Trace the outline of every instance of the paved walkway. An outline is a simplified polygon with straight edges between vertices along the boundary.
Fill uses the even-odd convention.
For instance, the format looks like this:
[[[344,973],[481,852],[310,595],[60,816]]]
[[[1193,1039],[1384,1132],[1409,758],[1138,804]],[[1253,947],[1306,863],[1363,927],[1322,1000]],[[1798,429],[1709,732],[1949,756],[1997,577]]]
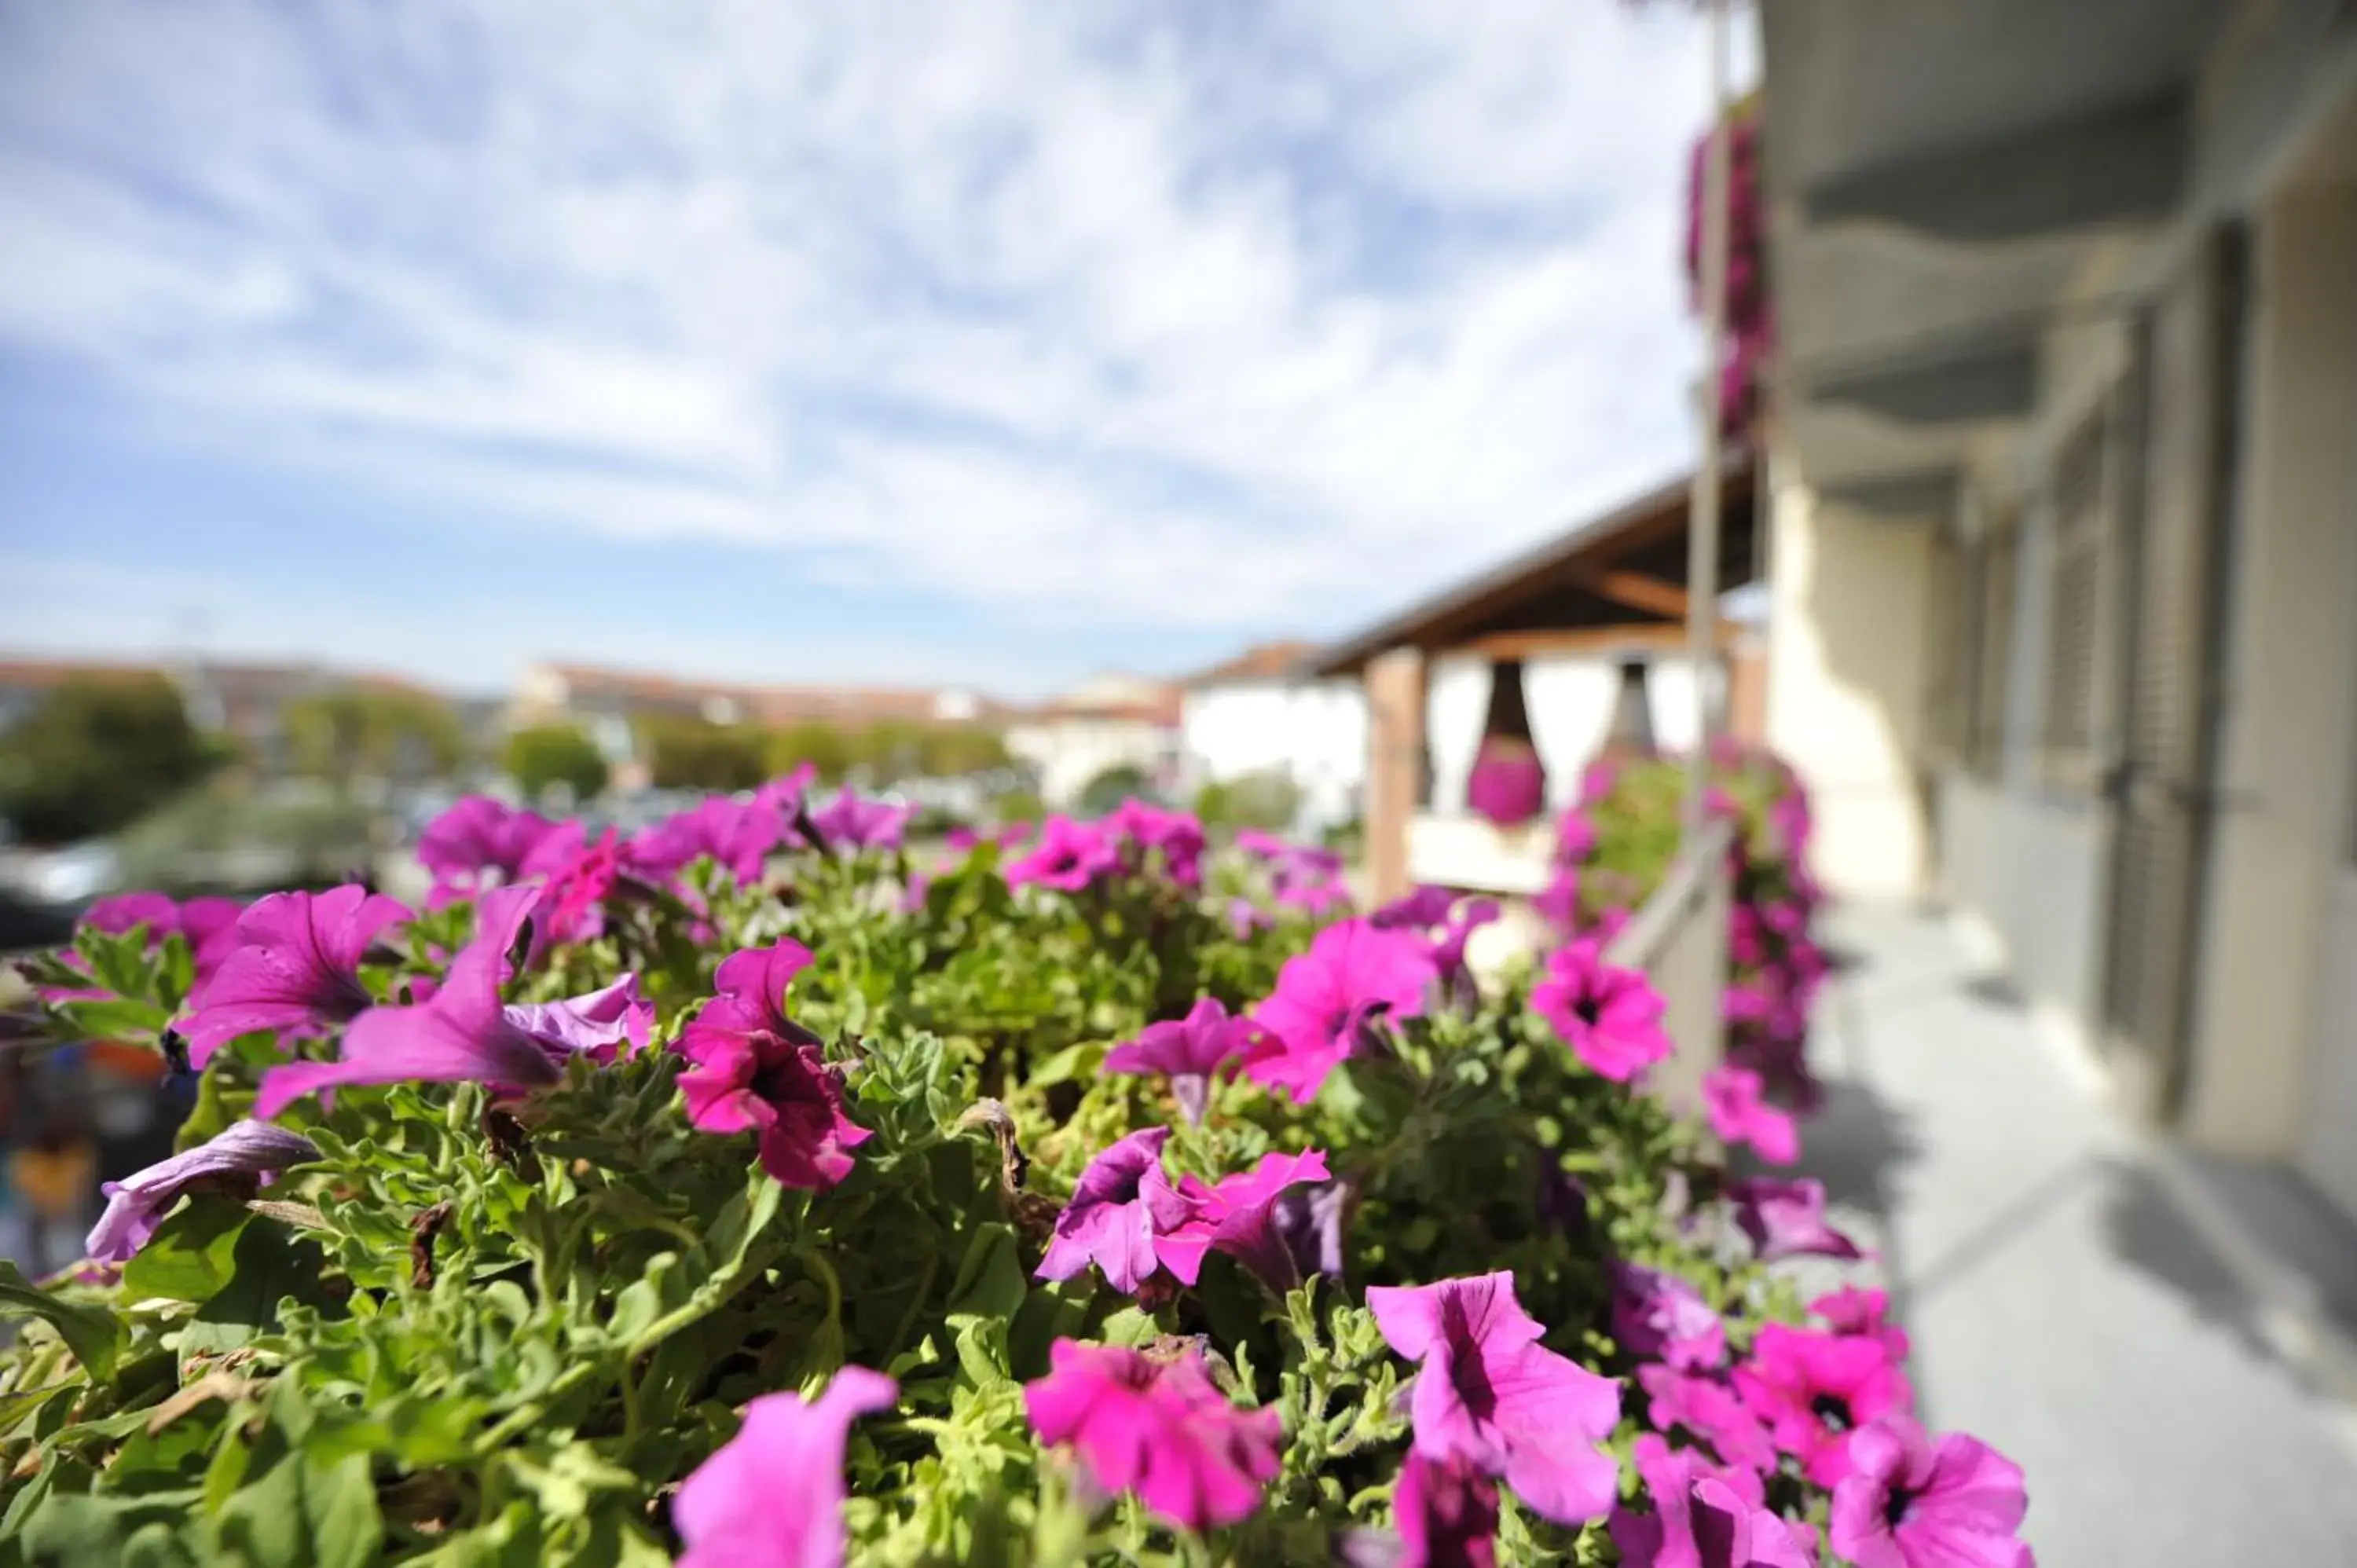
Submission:
[[[1832,1087],[1826,1111],[1812,1124],[1806,1168],[1824,1179],[1851,1233],[1878,1251],[1896,1311],[1915,1337],[1914,1374],[1927,1425],[1972,1431],[2018,1460],[2028,1473],[2032,1505],[2025,1532],[2044,1568],[2312,1568],[2357,1563],[2357,1410],[2320,1391],[2304,1366],[2279,1352],[2282,1336],[2189,1219],[2168,1173],[2102,1104],[2060,1048],[2041,1039],[2003,982],[1970,961],[1964,942],[1941,919],[1892,908],[1837,910],[1824,933],[1846,963],[1821,1005],[1814,1047]]]

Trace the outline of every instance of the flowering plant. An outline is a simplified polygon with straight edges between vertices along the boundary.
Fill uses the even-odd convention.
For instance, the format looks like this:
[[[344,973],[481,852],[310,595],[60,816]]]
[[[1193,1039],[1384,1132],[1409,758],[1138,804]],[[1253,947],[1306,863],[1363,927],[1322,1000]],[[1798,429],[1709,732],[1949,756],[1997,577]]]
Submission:
[[[1214,852],[1189,818],[1141,807],[1049,829],[1029,851],[981,842],[929,868],[856,800],[813,820],[794,787],[621,845],[570,834],[543,870],[474,819],[433,908],[389,910],[364,889],[280,896],[246,912],[235,948],[199,982],[182,925],[82,930],[71,956],[34,961],[58,1033],[146,1037],[196,1084],[181,1153],[115,1187],[84,1267],[39,1287],[0,1267],[0,1305],[34,1320],[0,1363],[0,1562],[683,1564],[1137,1563],[1697,1561],[1695,1542],[1735,1541],[1764,1563],[1824,1537],[1880,1563],[2012,1562],[2019,1477],[1985,1447],[1905,1426],[1904,1340],[1868,1292],[1803,1307],[1765,1257],[1838,1248],[1806,1183],[1728,1183],[1700,1136],[1643,1090],[1655,1044],[1636,977],[1558,973],[1572,1017],[1587,985],[1616,988],[1579,1046],[1533,1004],[1528,966],[1482,985],[1463,970],[1464,930],[1485,914],[1443,895],[1355,918],[1336,866],[1267,842]]]

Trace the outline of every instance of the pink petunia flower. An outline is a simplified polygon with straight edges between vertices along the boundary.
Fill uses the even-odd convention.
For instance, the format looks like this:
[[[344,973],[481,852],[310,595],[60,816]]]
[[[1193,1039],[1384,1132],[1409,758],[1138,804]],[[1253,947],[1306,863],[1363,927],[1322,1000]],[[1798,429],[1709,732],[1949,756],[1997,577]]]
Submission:
[[[1887,1320],[1889,1300],[1884,1290],[1851,1285],[1820,1296],[1808,1304],[1808,1310],[1834,1332],[1846,1335],[1862,1335],[1880,1338],[1889,1348],[1893,1359],[1903,1362],[1910,1353],[1911,1344],[1906,1330]]]
[[[1182,1283],[1196,1283],[1205,1251],[1221,1251],[1237,1258],[1275,1291],[1286,1292],[1302,1283],[1303,1271],[1276,1210],[1288,1188],[1327,1180],[1329,1175],[1322,1151],[1265,1154],[1252,1171],[1232,1174],[1211,1187],[1190,1176],[1183,1179],[1178,1191],[1192,1210],[1176,1225],[1160,1229],[1155,1238],[1156,1255]]]
[[[1006,865],[1004,874],[1009,887],[1035,885],[1068,893],[1078,893],[1119,866],[1118,846],[1098,828],[1059,814],[1045,820],[1036,846]]]
[[[805,946],[784,939],[770,948],[742,950],[721,962],[716,976],[716,994],[683,1031],[676,1048],[692,1065],[678,1077],[692,1126],[714,1133],[758,1133],[759,1163],[771,1176],[787,1187],[809,1189],[831,1187],[851,1173],[852,1150],[873,1134],[848,1119],[839,1075],[825,1060],[820,1039],[784,1014],[784,997],[794,977],[813,961]]]
[[[89,1258],[102,1262],[124,1262],[146,1243],[182,1194],[201,1184],[247,1178],[249,1194],[253,1179],[320,1156],[318,1149],[307,1138],[263,1122],[250,1120],[235,1122],[205,1143],[101,1187],[108,1204],[85,1242]]]
[[[1613,1337],[1633,1357],[1659,1359],[1680,1370],[1698,1371],[1717,1366],[1727,1355],[1724,1322],[1694,1285],[1678,1275],[1646,1266],[1624,1263],[1615,1266],[1611,1319]]]
[[[1705,1074],[1702,1084],[1708,1122],[1714,1134],[1728,1145],[1749,1144],[1763,1160],[1775,1165],[1791,1165],[1800,1155],[1800,1134],[1793,1118],[1765,1100],[1761,1078],[1757,1072],[1738,1066],[1720,1066]]]
[[[1258,1509],[1263,1488],[1280,1470],[1281,1416],[1274,1409],[1238,1410],[1211,1384],[1198,1351],[1161,1361],[1128,1347],[1056,1340],[1049,1376],[1025,1385],[1024,1397],[1029,1423],[1043,1444],[1071,1444],[1090,1478],[1106,1493],[1134,1492],[1157,1515],[1193,1532],[1236,1523]]]
[[[1259,829],[1243,829],[1236,834],[1236,846],[1268,868],[1275,901],[1282,907],[1299,909],[1316,918],[1349,904],[1351,896],[1343,875],[1343,863],[1340,854],[1314,846],[1291,843]]]
[[[1956,1433],[1932,1439],[1909,1417],[1893,1415],[1865,1427],[1848,1440],[1849,1475],[1835,1487],[1828,1536],[1835,1552],[1859,1568],[2034,1568],[2034,1553],[2017,1535],[2028,1505],[2023,1473],[2018,1465],[1975,1438]]]
[[[191,956],[193,985],[199,986],[210,979],[239,944],[234,927],[243,907],[234,899],[204,896],[179,904],[160,892],[144,891],[118,895],[92,902],[76,925],[118,936],[138,926],[146,928],[146,947],[152,950],[172,934],[180,935]],[[80,968],[79,956],[69,954],[68,961]]]
[[[1437,971],[1420,940],[1405,932],[1380,930],[1365,920],[1347,920],[1320,930],[1308,950],[1286,961],[1274,993],[1256,1007],[1252,1016],[1266,1036],[1244,1061],[1244,1073],[1305,1104],[1314,1099],[1329,1073],[1358,1048],[1369,1026],[1380,1016],[1410,1017],[1422,1014]]]
[[[1403,1462],[1393,1493],[1395,1540],[1379,1560],[1388,1568],[1495,1568],[1499,1508],[1495,1486],[1480,1471],[1463,1461],[1437,1463],[1412,1450]],[[1359,1559],[1346,1554],[1345,1561],[1358,1568]]]
[[[774,795],[759,792],[744,803],[716,795],[638,833],[629,844],[631,864],[656,877],[669,878],[701,857],[710,857],[741,885],[750,885],[760,880],[770,854],[793,839],[791,807]]]
[[[832,801],[811,815],[811,822],[829,849],[856,852],[895,849],[900,844],[908,822],[913,814],[913,807],[864,800],[845,785]]]
[[[238,945],[190,999],[191,1016],[182,1029],[189,1042],[191,1064],[200,1069],[221,1045],[248,1032],[312,1029],[353,1019],[373,1002],[357,974],[361,959],[384,928],[410,918],[410,911],[398,902],[351,884],[320,893],[287,892],[265,896],[242,912],[234,926]]]
[[[1731,1386],[1717,1379],[1691,1376],[1658,1363],[1638,1367],[1636,1378],[1648,1397],[1648,1420],[1654,1430],[1667,1436],[1680,1430],[1707,1444],[1726,1466],[1762,1475],[1776,1469],[1777,1451],[1766,1428]]]
[[[510,959],[543,891],[536,884],[495,888],[477,903],[477,933],[453,960],[439,987],[420,1005],[371,1007],[353,1019],[340,1042],[339,1060],[326,1062],[301,1061],[270,1069],[262,1076],[253,1114],[266,1120],[298,1098],[333,1088],[409,1082],[479,1082],[499,1094],[522,1093],[561,1080],[565,1058],[579,1053],[608,1061],[626,1045],[643,1046],[652,1024],[652,1007],[637,996],[635,974],[587,995],[548,1004],[505,1005],[500,998]]]
[[[591,940],[603,934],[605,908],[626,867],[626,853],[617,830],[609,827],[597,841],[587,843],[549,871],[547,887],[540,910],[545,940],[566,942]]]
[[[1222,1002],[1208,994],[1199,999],[1184,1020],[1157,1022],[1144,1027],[1135,1040],[1120,1044],[1108,1052],[1103,1064],[1105,1071],[1135,1074],[1160,1073],[1168,1079],[1173,1098],[1191,1124],[1200,1124],[1206,1112],[1212,1079],[1222,1067],[1242,1055],[1258,1032],[1250,1017],[1230,1017]]]
[[[1140,870],[1146,856],[1157,857],[1164,875],[1183,887],[1200,886],[1200,861],[1207,846],[1201,822],[1191,812],[1163,808],[1131,797],[1101,821],[1099,828],[1139,851]]]
[[[1160,1155],[1170,1129],[1157,1126],[1131,1133],[1098,1154],[1082,1171],[1071,1198],[1057,1219],[1051,1240],[1035,1274],[1044,1280],[1066,1280],[1079,1275],[1093,1262],[1114,1288],[1133,1295],[1160,1270],[1157,1237],[1175,1230],[1190,1217],[1193,1208],[1178,1194],[1161,1167]]]
[[[850,1426],[857,1417],[891,1408],[899,1395],[896,1383],[885,1374],[846,1364],[814,1402],[789,1392],[760,1396],[748,1404],[738,1432],[684,1479],[672,1505],[672,1519],[685,1546],[677,1568],[842,1568],[848,1544],[842,1512],[846,1495],[843,1472]]]
[[[1747,1496],[1715,1474],[1691,1450],[1673,1450],[1658,1437],[1649,1434],[1638,1438],[1632,1456],[1652,1504],[1652,1511],[1642,1514],[1625,1505],[1614,1509],[1609,1529],[1624,1568],[1816,1568],[1813,1541],[1805,1542],[1788,1521],[1762,1507],[1759,1495]]]
[[[1912,1407],[1912,1388],[1881,1340],[1863,1337],[1830,1336],[1773,1323],[1762,1326],[1749,1359],[1734,1369],[1734,1380],[1744,1401],[1767,1425],[1778,1447],[1801,1461],[1804,1474],[1820,1487],[1833,1487],[1850,1473],[1849,1441],[1855,1430],[1891,1413],[1904,1413]]]
[[[1574,808],[1558,820],[1555,857],[1559,865],[1569,866],[1587,859],[1594,854],[1598,843],[1598,834],[1593,821],[1584,811]]]
[[[1661,1026],[1665,1003],[1641,972],[1604,963],[1599,941],[1582,939],[1557,949],[1548,957],[1546,974],[1532,990],[1531,1004],[1590,1069],[1613,1082],[1626,1082],[1674,1052],[1674,1044]]]
[[[1370,1287],[1366,1302],[1391,1348],[1421,1365],[1409,1393],[1415,1451],[1436,1462],[1462,1461],[1489,1475],[1503,1477],[1524,1505],[1555,1522],[1574,1526],[1604,1516],[1617,1491],[1618,1467],[1600,1446],[1620,1419],[1620,1385],[1539,1345],[1544,1329],[1519,1306],[1510,1273],[1502,1272],[1415,1287]]]
[[[1811,1178],[1745,1177],[1727,1184],[1727,1195],[1738,1224],[1751,1241],[1759,1258],[1768,1262],[1811,1254],[1851,1261],[1862,1255],[1856,1243],[1828,1222],[1824,1214],[1825,1192],[1823,1182]]]
[[[1575,866],[1557,867],[1548,886],[1533,898],[1532,906],[1535,913],[1555,930],[1567,935],[1577,929],[1580,887],[1579,873]]]

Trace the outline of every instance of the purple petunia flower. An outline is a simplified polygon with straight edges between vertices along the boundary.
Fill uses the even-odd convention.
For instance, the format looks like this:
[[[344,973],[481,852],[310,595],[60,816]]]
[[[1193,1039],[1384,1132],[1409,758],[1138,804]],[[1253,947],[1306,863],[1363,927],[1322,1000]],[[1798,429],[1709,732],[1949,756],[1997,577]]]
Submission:
[[[554,870],[581,848],[587,831],[576,822],[554,822],[532,811],[515,809],[488,796],[464,797],[425,826],[416,848],[417,860],[435,878],[429,908]]]
[[[1829,1488],[1851,1473],[1850,1439],[1854,1430],[1890,1414],[1906,1412],[1913,1404],[1911,1386],[1882,1341],[1873,1337],[1831,1336],[1770,1322],[1760,1330],[1749,1358],[1732,1373],[1741,1398],[1767,1426],[1779,1449],[1798,1458],[1810,1480]]]
[[[1132,1295],[1161,1268],[1156,1246],[1157,1234],[1175,1229],[1190,1216],[1191,1208],[1168,1180],[1160,1165],[1160,1153],[1170,1133],[1166,1126],[1132,1133],[1097,1155],[1083,1170],[1071,1198],[1055,1223],[1052,1239],[1035,1274],[1044,1280],[1066,1280],[1080,1274],[1093,1262],[1114,1288]]]
[[[1823,1183],[1813,1178],[1747,1177],[1729,1183],[1726,1191],[1738,1226],[1749,1239],[1760,1259],[1770,1262],[1794,1256],[1817,1255],[1852,1261],[1862,1255],[1856,1244],[1828,1223],[1824,1215],[1825,1192]]]
[[[1075,894],[1119,867],[1119,851],[1109,836],[1095,827],[1058,814],[1045,819],[1037,845],[1007,865],[1003,875],[1010,888],[1034,885]]]
[[[1344,1531],[1335,1543],[1335,1559],[1345,1568],[1495,1568],[1498,1501],[1495,1487],[1480,1471],[1463,1462],[1436,1463],[1413,1451],[1404,1459],[1393,1490],[1394,1529],[1360,1528]]]
[[[824,1058],[820,1040],[783,1013],[784,996],[794,977],[813,961],[806,947],[785,939],[767,949],[739,950],[722,962],[715,978],[717,993],[684,1028],[676,1048],[692,1065],[678,1077],[693,1126],[715,1133],[759,1133],[759,1156],[765,1171],[786,1187],[811,1189],[834,1186],[848,1176],[854,1164],[850,1151],[873,1134],[848,1119],[838,1075]]]
[[[1410,1393],[1415,1451],[1436,1462],[1461,1460],[1487,1474],[1502,1477],[1524,1504],[1557,1524],[1577,1525],[1604,1516],[1617,1492],[1618,1466],[1600,1446],[1619,1420],[1620,1386],[1540,1346],[1543,1329],[1518,1305],[1510,1273],[1503,1272],[1415,1287],[1370,1287],[1366,1304],[1393,1350],[1421,1364]]]
[[[1211,1081],[1221,1068],[1243,1053],[1258,1031],[1250,1017],[1230,1017],[1222,1002],[1209,995],[1199,998],[1185,1020],[1158,1022],[1144,1027],[1135,1039],[1117,1046],[1106,1054],[1103,1066],[1107,1072],[1163,1074],[1168,1079],[1173,1098],[1190,1123],[1200,1125],[1207,1109]]]
[[[906,827],[914,811],[910,806],[864,800],[846,785],[833,800],[812,814],[811,822],[828,849],[856,851],[896,849],[901,843]]]
[[[1437,972],[1422,941],[1407,932],[1379,930],[1365,920],[1348,920],[1321,929],[1308,950],[1287,960],[1280,972],[1275,992],[1254,1009],[1253,1016],[1266,1036],[1245,1058],[1244,1073],[1305,1104],[1314,1099],[1331,1070],[1357,1050],[1370,1024],[1380,1016],[1408,1017],[1421,1014]]]
[[[310,1029],[350,1021],[373,1003],[357,973],[361,959],[385,927],[408,919],[411,912],[398,902],[353,884],[318,893],[287,892],[265,896],[240,914],[235,929],[238,945],[190,1001],[191,1015],[184,1027],[193,1066],[201,1069],[222,1043],[251,1032]]]
[[[1910,1418],[1892,1415],[1862,1429],[1848,1440],[1851,1473],[1835,1487],[1828,1535],[1835,1551],[1859,1568],[2034,1568],[2034,1554],[2017,1535],[2028,1504],[2020,1466],[1976,1439],[1956,1433],[1931,1440]]]
[[[1023,1389],[1027,1415],[1043,1444],[1071,1444],[1090,1478],[1106,1493],[1135,1493],[1154,1512],[1184,1529],[1198,1531],[1238,1522],[1258,1509],[1263,1488],[1280,1470],[1281,1418],[1275,1409],[1239,1410],[1212,1386],[1195,1350],[1161,1361],[1128,1347],[1058,1339],[1050,1348],[1051,1370]]]
[[[266,1120],[297,1098],[333,1088],[408,1082],[479,1082],[499,1094],[521,1093],[561,1080],[565,1058],[580,1053],[608,1060],[625,1043],[643,1044],[652,1023],[652,1006],[637,997],[635,975],[585,996],[547,1004],[504,1006],[499,990],[509,971],[508,956],[522,935],[543,890],[535,885],[498,887],[478,901],[476,935],[456,957],[433,997],[419,1005],[371,1007],[353,1019],[343,1036],[339,1060],[297,1062],[270,1069],[262,1077],[253,1114]]]
[[[1792,1116],[1765,1100],[1760,1075],[1748,1069],[1729,1065],[1713,1069],[1704,1076],[1702,1084],[1708,1122],[1713,1133],[1728,1145],[1748,1144],[1764,1160],[1774,1165],[1791,1165],[1800,1155],[1799,1130]]]
[[[1674,1052],[1674,1044],[1661,1026],[1665,1003],[1641,972],[1604,963],[1598,940],[1584,940],[1569,943],[1549,954],[1545,976],[1531,991],[1531,1004],[1590,1069],[1613,1082],[1626,1082]]]
[[[1649,1434],[1638,1438],[1632,1456],[1652,1506],[1650,1513],[1640,1513],[1624,1505],[1613,1510],[1609,1530],[1625,1568],[1815,1568],[1813,1543],[1796,1533],[1795,1527],[1761,1505],[1757,1477],[1750,1477],[1750,1496],[1717,1475],[1690,1450],[1673,1450],[1658,1437]]]
[[[1297,1276],[1305,1281],[1315,1273],[1339,1279],[1343,1275],[1343,1231],[1354,1194],[1350,1185],[1340,1180],[1288,1188],[1278,1197],[1272,1212],[1272,1224],[1291,1255]]]
[[[1343,860],[1339,854],[1318,847],[1290,843],[1265,831],[1250,828],[1238,831],[1235,841],[1238,849],[1265,865],[1270,872],[1275,897],[1279,905],[1302,910],[1315,917],[1349,904],[1351,896],[1343,875]]]
[[[1673,1273],[1625,1262],[1615,1267],[1611,1318],[1613,1337],[1633,1357],[1659,1359],[1679,1370],[1698,1371],[1717,1366],[1726,1357],[1724,1323],[1694,1285]]]
[[[89,1256],[97,1262],[118,1263],[127,1261],[145,1244],[181,1195],[198,1185],[224,1178],[256,1177],[319,1157],[319,1151],[307,1138],[263,1122],[250,1120],[235,1122],[205,1143],[102,1187],[107,1207],[85,1242]]]
[[[1205,1251],[1221,1251],[1235,1257],[1280,1294],[1302,1283],[1300,1266],[1279,1225],[1275,1208],[1288,1188],[1326,1180],[1329,1175],[1322,1150],[1298,1154],[1273,1153],[1263,1155],[1254,1170],[1225,1176],[1214,1187],[1188,1176],[1178,1189],[1192,1211],[1174,1226],[1159,1227],[1153,1241],[1157,1256],[1182,1283],[1196,1283]]]
[[[1447,922],[1456,903],[1457,894],[1445,887],[1427,884],[1419,886],[1409,893],[1376,909],[1368,916],[1369,923],[1379,929],[1428,929]]]
[[[1730,1385],[1713,1378],[1693,1377],[1659,1363],[1638,1367],[1636,1378],[1648,1397],[1648,1423],[1665,1436],[1680,1430],[1708,1444],[1725,1466],[1760,1475],[1774,1471],[1778,1463],[1775,1446],[1765,1426]]]
[[[737,1433],[685,1478],[672,1504],[671,1516],[684,1545],[677,1568],[841,1568],[845,1557],[844,1461],[850,1426],[858,1417],[891,1408],[899,1395],[896,1382],[882,1373],[848,1364],[836,1371],[823,1393],[812,1402],[791,1392],[764,1395],[748,1403]]]

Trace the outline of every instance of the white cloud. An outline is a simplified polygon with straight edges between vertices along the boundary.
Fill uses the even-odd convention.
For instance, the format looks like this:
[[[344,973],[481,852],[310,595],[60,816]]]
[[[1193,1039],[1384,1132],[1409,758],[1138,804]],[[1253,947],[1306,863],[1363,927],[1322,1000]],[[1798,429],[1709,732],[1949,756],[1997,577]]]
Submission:
[[[1702,113],[1695,27],[1599,0],[1084,7],[996,2],[288,7],[250,0],[154,7],[87,1],[0,20],[0,344],[66,356],[105,375],[172,438],[320,468],[480,510],[625,535],[690,533],[801,551],[836,575],[998,604],[1065,624],[1329,628],[1479,562],[1668,468],[1686,446],[1680,392],[1693,361],[1674,260],[1683,145]]]

